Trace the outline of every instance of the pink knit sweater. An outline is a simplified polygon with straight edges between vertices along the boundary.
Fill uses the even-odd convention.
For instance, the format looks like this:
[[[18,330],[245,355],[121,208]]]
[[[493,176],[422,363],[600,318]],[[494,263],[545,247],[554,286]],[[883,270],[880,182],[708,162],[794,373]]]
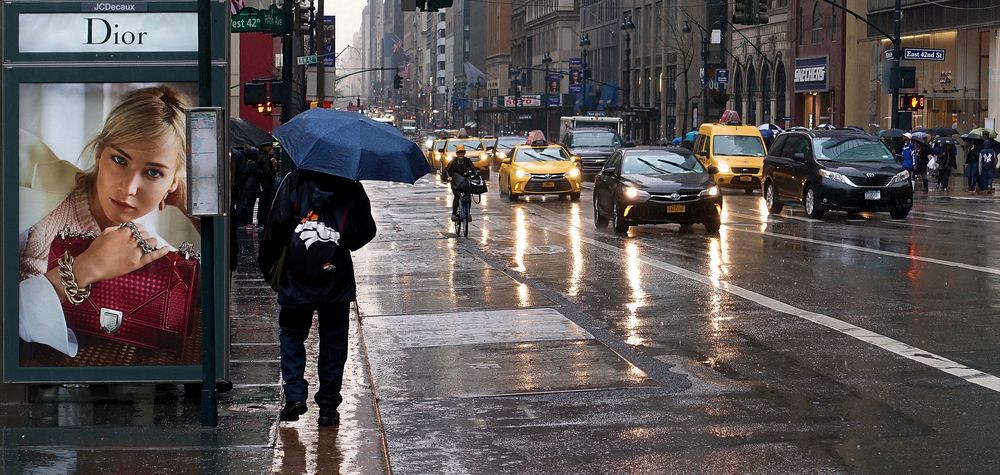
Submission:
[[[79,186],[60,204],[36,224],[29,228],[27,240],[20,259],[20,280],[25,280],[29,278],[46,272],[50,247],[58,232],[67,226],[74,231],[82,232],[93,231],[99,233],[100,229],[90,210],[89,203],[89,194],[85,186]]]

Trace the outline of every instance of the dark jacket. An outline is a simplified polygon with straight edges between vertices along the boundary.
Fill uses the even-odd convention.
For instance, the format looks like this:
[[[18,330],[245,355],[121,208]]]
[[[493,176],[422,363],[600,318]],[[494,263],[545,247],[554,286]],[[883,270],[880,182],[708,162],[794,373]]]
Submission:
[[[277,189],[271,211],[264,229],[259,252],[260,269],[266,278],[284,250],[305,213],[322,209],[330,215],[346,216],[334,260],[335,269],[327,279],[298,280],[286,271],[279,277],[278,302],[282,307],[298,308],[309,307],[325,303],[345,303],[356,299],[356,288],[351,251],[356,251],[372,240],[376,233],[376,226],[371,214],[370,200],[360,182],[308,171],[296,170],[286,175]],[[286,267],[295,264],[286,261]]]
[[[457,157],[448,165],[447,170],[449,176],[452,177],[456,174],[462,175],[470,171],[474,171],[474,166],[471,160],[467,155],[463,157]]]

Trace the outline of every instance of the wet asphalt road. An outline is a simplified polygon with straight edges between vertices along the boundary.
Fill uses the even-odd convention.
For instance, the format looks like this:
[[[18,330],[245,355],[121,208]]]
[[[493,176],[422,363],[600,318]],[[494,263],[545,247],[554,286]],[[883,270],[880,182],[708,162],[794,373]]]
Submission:
[[[779,216],[767,216],[760,195],[726,194],[721,232],[708,236],[700,226],[685,232],[675,225],[633,227],[626,237],[593,224],[590,187],[578,203],[552,197],[511,203],[497,194],[495,183],[475,208],[469,239],[456,238],[447,220],[451,194],[445,185],[427,177],[414,186],[367,183],[380,228],[378,239],[356,255],[362,325],[393,471],[398,473],[495,472],[549,473],[912,472],[984,473],[1000,471],[1000,391],[998,343],[1000,251],[991,239],[1000,229],[1000,202],[984,195],[921,193],[908,220],[891,220],[888,215],[828,213],[822,222],[804,218],[801,207],[789,207]]]

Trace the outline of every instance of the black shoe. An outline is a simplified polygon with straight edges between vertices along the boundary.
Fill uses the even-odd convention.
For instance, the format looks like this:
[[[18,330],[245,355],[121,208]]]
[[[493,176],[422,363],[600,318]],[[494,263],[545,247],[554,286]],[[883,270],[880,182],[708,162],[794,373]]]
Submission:
[[[279,417],[279,421],[297,421],[301,415],[307,412],[307,406],[305,402],[301,401],[294,401],[292,402],[287,402],[280,412]]]
[[[319,414],[318,421],[318,425],[323,426],[334,426],[339,425],[339,414],[337,410],[328,408],[321,408]]]

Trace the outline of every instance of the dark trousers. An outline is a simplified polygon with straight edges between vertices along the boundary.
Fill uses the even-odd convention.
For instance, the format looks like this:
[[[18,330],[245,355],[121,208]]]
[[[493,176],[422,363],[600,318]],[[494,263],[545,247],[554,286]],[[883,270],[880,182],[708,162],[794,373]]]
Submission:
[[[985,191],[993,188],[994,169],[990,169],[988,170],[983,170],[980,174],[979,180],[980,186],[980,191]]]
[[[273,186],[269,187],[265,186],[261,192],[260,199],[257,210],[257,223],[262,226],[267,222],[268,215],[270,211],[270,208],[274,199],[275,189]]]
[[[316,307],[319,323],[319,355],[317,371],[319,379],[319,388],[313,398],[320,408],[337,408],[342,401],[341,392],[344,369],[348,353],[349,303],[341,304],[324,304]],[[279,315],[281,371],[286,402],[299,401],[306,401],[308,393],[308,383],[304,377],[306,362],[306,353],[304,345],[312,325],[314,309],[308,308],[303,309],[282,307]]]
[[[947,188],[949,182],[951,171],[950,167],[941,167],[937,169],[937,174],[938,184],[939,188]]]

